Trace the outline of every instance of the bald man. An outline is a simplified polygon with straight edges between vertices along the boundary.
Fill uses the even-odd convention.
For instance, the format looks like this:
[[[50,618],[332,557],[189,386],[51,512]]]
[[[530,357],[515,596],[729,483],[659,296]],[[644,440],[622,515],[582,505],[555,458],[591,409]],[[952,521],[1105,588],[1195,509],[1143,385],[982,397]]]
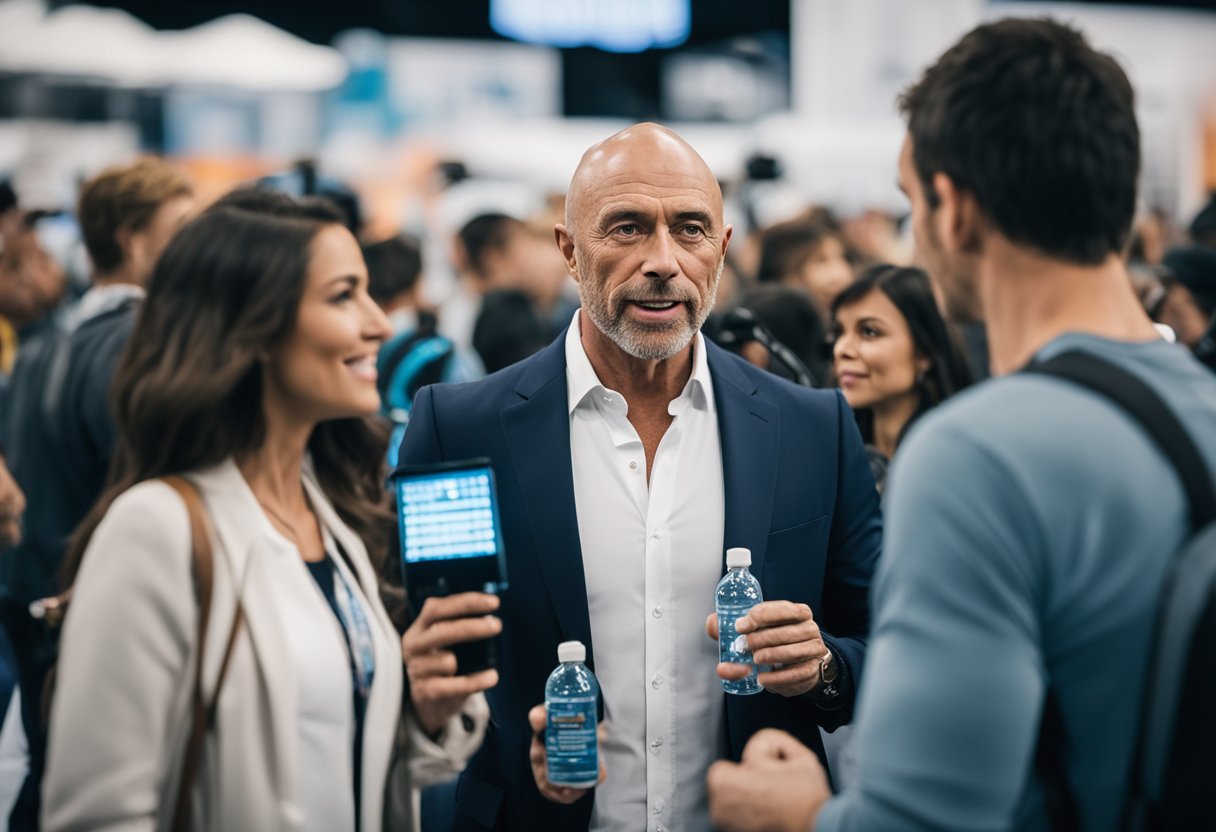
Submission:
[[[566,332],[536,355],[474,384],[429,386],[419,393],[399,456],[405,464],[489,456],[497,472],[510,585],[502,600],[498,687],[488,693],[493,716],[485,744],[462,775],[455,796],[456,829],[708,830],[705,770],[716,758],[737,758],[748,738],[762,727],[783,727],[823,755],[818,726],[833,729],[850,719],[867,636],[867,591],[882,538],[878,499],[852,415],[838,393],[802,389],[754,368],[704,339],[699,330],[713,306],[732,228],[723,224],[722,198],[715,178],[699,155],[678,134],[657,125],[641,123],[587,150],[570,184],[565,222],[554,229],[557,243],[583,301]],[[556,645],[564,640],[581,640],[602,687],[607,729],[600,754],[607,777],[593,790],[558,789],[545,781],[543,750],[533,730],[543,727],[543,684],[556,663]],[[729,547],[748,547],[767,601],[740,622],[758,661],[776,668],[759,676],[766,691],[754,696],[725,695],[720,682],[738,669],[718,662],[713,594]]]

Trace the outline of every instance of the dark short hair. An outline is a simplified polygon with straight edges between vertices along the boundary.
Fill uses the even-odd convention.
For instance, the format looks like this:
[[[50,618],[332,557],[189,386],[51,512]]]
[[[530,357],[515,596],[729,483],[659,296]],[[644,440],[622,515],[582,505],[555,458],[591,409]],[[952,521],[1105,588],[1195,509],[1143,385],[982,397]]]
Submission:
[[[549,338],[532,302],[525,293],[516,290],[499,290],[486,293],[472,333],[472,344],[480,357],[487,373],[492,373],[528,357],[547,345]]]
[[[112,272],[122,264],[123,254],[117,238],[120,229],[139,231],[146,227],[162,204],[175,197],[192,195],[192,183],[177,169],[165,161],[148,156],[129,164],[107,168],[84,184],[79,197],[78,220],[89,257],[98,273],[105,274]]]
[[[746,292],[739,300],[739,306],[751,310],[755,316],[768,330],[772,337],[795,353],[817,380],[826,379],[825,354],[826,340],[822,318],[809,294],[802,288],[770,283],[758,286]]]
[[[929,277],[922,269],[879,264],[864,270],[852,284],[835,298],[831,311],[834,322],[841,308],[854,303],[874,291],[881,291],[895,306],[908,324],[914,346],[918,354],[929,360],[930,366],[919,386],[920,400],[914,414],[904,426],[901,438],[914,421],[926,412],[973,382],[973,372],[955,336],[939,310]],[[866,436],[867,424],[859,420],[864,439],[871,442],[872,436]]]
[[[484,213],[471,218],[458,232],[459,241],[464,250],[470,268],[481,277],[484,271],[486,254],[491,250],[500,249],[505,247],[512,232],[526,225],[520,220],[507,214],[497,213]]]
[[[363,245],[362,249],[369,276],[369,295],[382,306],[398,295],[411,291],[417,283],[422,271],[421,247],[417,239],[404,235],[398,235],[379,242]]]
[[[9,181],[0,181],[0,213],[5,213],[8,211],[16,208],[18,203],[16,194]]]
[[[1216,248],[1216,192],[1212,192],[1203,207],[1196,215],[1188,228],[1188,233],[1194,242]]]
[[[899,106],[907,121],[915,166],[931,209],[938,204],[931,177],[944,172],[961,189],[973,194],[988,219],[1010,240],[1071,263],[1095,265],[1124,248],[1133,220],[1140,163],[1140,136],[1134,113],[1134,94],[1127,76],[1112,57],[1092,49],[1078,30],[1050,20],[1008,19],[976,27],[946,52],[900,97]]]
[[[806,263],[826,240],[833,238],[835,234],[823,225],[809,220],[802,219],[775,224],[760,233],[760,257],[756,278],[758,283],[778,283],[797,275]]]

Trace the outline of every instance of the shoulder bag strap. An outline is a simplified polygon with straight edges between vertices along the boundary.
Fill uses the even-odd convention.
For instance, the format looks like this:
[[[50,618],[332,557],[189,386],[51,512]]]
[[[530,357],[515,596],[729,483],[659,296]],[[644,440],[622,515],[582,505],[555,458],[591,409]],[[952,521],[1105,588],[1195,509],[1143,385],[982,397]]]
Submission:
[[[174,808],[172,830],[187,832],[190,828],[190,810],[194,784],[206,733],[213,721],[216,707],[244,615],[240,597],[236,597],[235,610],[214,690],[209,701],[204,698],[202,676],[214,576],[214,559],[211,541],[209,517],[196,486],[183,476],[163,477],[164,482],[174,489],[185,504],[189,515],[192,543],[192,564],[198,592],[198,639],[193,686],[191,728],[184,754]]]

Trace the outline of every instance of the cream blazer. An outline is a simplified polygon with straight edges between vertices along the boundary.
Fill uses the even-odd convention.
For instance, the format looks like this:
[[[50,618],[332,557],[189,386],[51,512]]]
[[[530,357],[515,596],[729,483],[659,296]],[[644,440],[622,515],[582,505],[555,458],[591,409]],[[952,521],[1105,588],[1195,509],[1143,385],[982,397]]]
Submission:
[[[43,804],[44,830],[165,830],[172,818],[157,817],[159,807],[171,807],[190,724],[190,706],[197,639],[197,604],[191,571],[191,539],[186,508],[171,487],[155,480],[132,487],[115,501],[92,538],[75,585],[72,606],[65,620],[51,720]],[[206,696],[211,697],[239,591],[246,615],[220,697],[215,726],[208,734],[193,795],[193,829],[230,832],[304,829],[304,818],[298,803],[296,680],[286,647],[284,621],[275,602],[277,560],[299,553],[270,526],[236,465],[230,461],[189,476],[201,492],[213,526],[215,575],[203,673]],[[348,554],[372,608],[376,670],[364,721],[361,832],[378,832],[385,825],[406,830],[416,827],[413,788],[454,776],[481,742],[489,712],[482,696],[471,698],[465,712],[476,728],[468,731],[457,714],[436,744],[427,740],[409,717],[403,690],[401,643],[376,593],[376,577],[361,540],[344,524],[307,470],[304,485],[321,523]]]

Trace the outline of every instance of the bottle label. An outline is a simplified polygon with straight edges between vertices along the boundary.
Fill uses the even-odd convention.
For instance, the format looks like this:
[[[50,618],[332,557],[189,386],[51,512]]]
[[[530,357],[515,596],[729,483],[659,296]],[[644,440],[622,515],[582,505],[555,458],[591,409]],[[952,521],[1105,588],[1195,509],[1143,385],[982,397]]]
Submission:
[[[564,698],[547,702],[548,718],[545,739],[548,764],[548,780],[555,785],[573,785],[584,786],[593,784],[598,780],[599,772],[596,727],[597,729],[596,696]]]

